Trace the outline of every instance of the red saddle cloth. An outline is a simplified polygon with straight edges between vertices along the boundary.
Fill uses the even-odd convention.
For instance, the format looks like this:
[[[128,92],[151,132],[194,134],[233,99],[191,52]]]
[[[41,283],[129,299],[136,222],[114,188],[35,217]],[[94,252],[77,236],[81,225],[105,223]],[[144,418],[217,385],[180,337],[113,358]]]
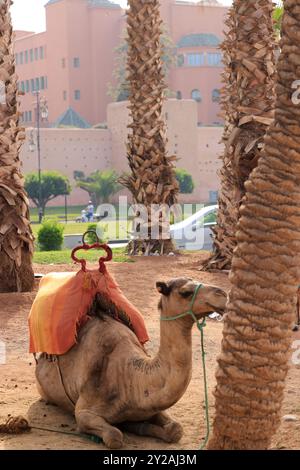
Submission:
[[[102,298],[115,307],[114,311],[118,312],[116,320],[126,317],[126,322],[135,333],[142,345],[149,340],[144,320],[141,314],[125,296],[111,275],[104,268],[103,272],[97,270],[73,272],[55,273],[48,274],[41,280],[39,290],[32,306],[29,316],[30,344],[30,353],[44,352],[48,354],[59,355],[65,354],[76,342],[77,335],[79,330],[89,318],[87,315],[96,295],[100,294]]]

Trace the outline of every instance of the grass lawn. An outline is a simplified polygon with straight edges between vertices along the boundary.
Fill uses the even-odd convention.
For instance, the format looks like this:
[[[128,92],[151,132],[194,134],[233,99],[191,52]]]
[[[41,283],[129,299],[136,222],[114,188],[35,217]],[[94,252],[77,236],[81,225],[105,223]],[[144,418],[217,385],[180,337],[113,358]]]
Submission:
[[[34,263],[41,264],[66,264],[73,263],[71,256],[71,250],[63,250],[61,251],[51,251],[43,252],[35,251],[33,259]],[[91,262],[97,262],[99,258],[105,252],[94,250],[89,251],[85,252],[82,251],[77,254],[78,258],[83,258]],[[124,248],[117,248],[113,250],[113,261],[118,262],[123,262],[131,263],[135,262],[124,253]]]
[[[48,219],[54,218],[62,221],[63,223],[65,220],[65,206],[47,206],[45,209],[45,217]],[[75,221],[77,217],[81,216],[81,211],[87,207],[87,203],[86,205],[68,206],[67,209],[67,217],[68,221]],[[30,217],[32,222],[38,222],[38,208],[34,207],[30,209]],[[119,212],[119,208],[117,204],[112,204],[114,205],[117,216]]]
[[[80,215],[84,206],[70,206],[68,209],[68,219],[70,222],[66,223],[61,218],[64,214],[64,207],[46,207],[45,219],[58,219],[64,226],[64,235],[73,235],[82,234],[88,230],[89,223],[76,223],[75,221],[76,217]],[[124,222],[115,221],[109,220],[111,221],[99,222],[99,224],[103,231],[104,235],[103,240],[123,239],[128,239],[129,234],[131,231],[132,221]],[[30,208],[30,217],[33,222],[37,222],[38,218],[38,213],[37,208]],[[214,213],[205,216],[205,223],[214,222],[216,218]],[[40,225],[35,223],[31,227],[36,238]]]
[[[49,219],[54,218],[59,219],[64,218],[65,214],[65,207],[63,206],[54,206],[52,207],[50,206],[45,208],[45,217]],[[75,220],[76,218],[77,217],[81,215],[81,211],[87,207],[85,206],[72,206],[68,207],[68,220]],[[38,210],[35,206],[34,208],[30,208],[30,215],[31,221],[36,222],[38,221]]]
[[[108,222],[99,222],[99,225],[103,231],[104,235],[104,240],[120,239],[125,240],[129,238],[128,232],[130,232],[132,222],[129,221],[128,223],[122,222],[106,221]],[[64,235],[73,235],[82,234],[88,230],[90,223],[81,223],[71,222],[64,225]],[[32,228],[35,238],[41,225],[38,224],[32,224]]]

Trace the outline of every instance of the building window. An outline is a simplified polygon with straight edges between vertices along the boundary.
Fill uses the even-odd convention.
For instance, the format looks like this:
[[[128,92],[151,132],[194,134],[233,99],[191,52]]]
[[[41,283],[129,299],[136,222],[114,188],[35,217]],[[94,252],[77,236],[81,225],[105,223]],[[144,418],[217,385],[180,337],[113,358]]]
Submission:
[[[207,56],[208,65],[211,66],[222,66],[222,57],[221,53],[208,53]]]
[[[176,96],[177,99],[180,100],[182,99],[182,92],[181,91],[177,91]]]
[[[29,53],[30,51],[30,62],[33,62],[34,58],[34,54],[33,49],[30,49]]]
[[[202,101],[202,97],[200,91],[197,89],[193,89],[195,90],[192,90],[191,94],[191,98],[197,102],[200,103]]]
[[[34,92],[35,90],[35,81],[36,80],[32,79],[30,81],[31,88],[31,92]]]
[[[212,203],[217,203],[218,201],[218,191],[209,191],[209,202]]]
[[[23,113],[22,118],[23,121],[28,122],[32,122],[32,111],[25,111],[25,113]]]
[[[29,80],[26,80],[26,84],[25,89],[26,93],[29,93],[30,91],[30,84]]]
[[[73,64],[74,68],[79,68],[80,66],[80,59],[77,57],[76,56],[73,60]]]
[[[67,99],[67,92],[65,89],[63,92],[63,100],[66,101]]]
[[[44,90],[45,88],[45,77],[40,77],[40,86],[41,90]]]
[[[21,81],[21,90],[24,94],[25,92],[25,82],[23,81]]]
[[[220,100],[220,91],[218,89],[214,89],[212,92],[212,101],[218,103]]]
[[[35,60],[38,60],[39,55],[38,52],[38,48],[35,48],[34,51],[34,56]]]
[[[204,65],[204,53],[190,53],[188,54],[187,55],[187,65],[189,66],[196,67]]]
[[[22,51],[19,55],[19,61],[22,66],[24,59],[24,55]]]
[[[44,48],[42,45],[39,49],[39,57],[41,60],[44,59]]]
[[[36,77],[35,82],[36,91],[39,91],[40,89],[40,81],[38,77],[37,79]]]
[[[27,49],[24,53],[25,60],[25,64],[29,63],[28,62],[28,51]]]
[[[74,95],[75,100],[80,100],[81,96],[81,94],[80,90],[75,90]]]
[[[62,68],[65,68],[66,66],[66,59],[64,58],[62,58]]]
[[[48,87],[48,81],[47,76],[44,77],[45,81],[45,89],[49,88]]]
[[[16,65],[19,65],[19,55],[17,52],[15,55],[15,59]]]

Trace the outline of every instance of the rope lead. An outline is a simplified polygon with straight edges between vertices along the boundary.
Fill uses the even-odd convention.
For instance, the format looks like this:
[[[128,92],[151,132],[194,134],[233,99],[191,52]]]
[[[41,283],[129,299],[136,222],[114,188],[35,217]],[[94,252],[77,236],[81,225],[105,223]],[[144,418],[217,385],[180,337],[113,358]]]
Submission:
[[[198,330],[200,331],[201,341],[201,348],[202,362],[204,382],[205,409],[206,427],[206,434],[203,443],[201,443],[199,450],[203,450],[208,442],[210,432],[209,415],[209,407],[208,394],[207,379],[205,359],[204,338],[204,334],[203,329],[206,325],[205,316],[200,322],[196,317],[193,311],[193,307],[198,293],[203,284],[198,284],[194,292],[192,299],[190,303],[190,309],[187,311],[177,315],[170,317],[161,317],[161,321],[170,321],[185,317],[190,314],[197,325]]]

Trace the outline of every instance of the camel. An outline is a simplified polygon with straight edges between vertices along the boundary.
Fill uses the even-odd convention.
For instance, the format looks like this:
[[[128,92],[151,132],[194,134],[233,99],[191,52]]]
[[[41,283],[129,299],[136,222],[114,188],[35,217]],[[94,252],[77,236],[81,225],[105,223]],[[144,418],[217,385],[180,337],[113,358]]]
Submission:
[[[161,315],[159,351],[154,358],[150,357],[133,332],[125,325],[117,321],[101,310],[99,301],[92,317],[79,332],[77,344],[65,354],[57,357],[53,362],[43,352],[37,360],[36,375],[38,389],[42,398],[74,414],[79,431],[100,437],[108,448],[113,449],[121,448],[123,443],[123,430],[140,435],[156,437],[168,443],[179,442],[183,433],[181,425],[170,418],[165,411],[177,402],[185,392],[191,379],[192,361],[192,337],[191,333],[194,320],[190,314],[169,322],[162,320],[188,311],[193,303],[193,313],[198,320],[215,311],[223,315],[227,298],[226,293],[218,287],[204,284],[195,292],[199,283],[187,278],[177,278],[166,282],[157,282],[156,287],[161,296],[158,307]]]

